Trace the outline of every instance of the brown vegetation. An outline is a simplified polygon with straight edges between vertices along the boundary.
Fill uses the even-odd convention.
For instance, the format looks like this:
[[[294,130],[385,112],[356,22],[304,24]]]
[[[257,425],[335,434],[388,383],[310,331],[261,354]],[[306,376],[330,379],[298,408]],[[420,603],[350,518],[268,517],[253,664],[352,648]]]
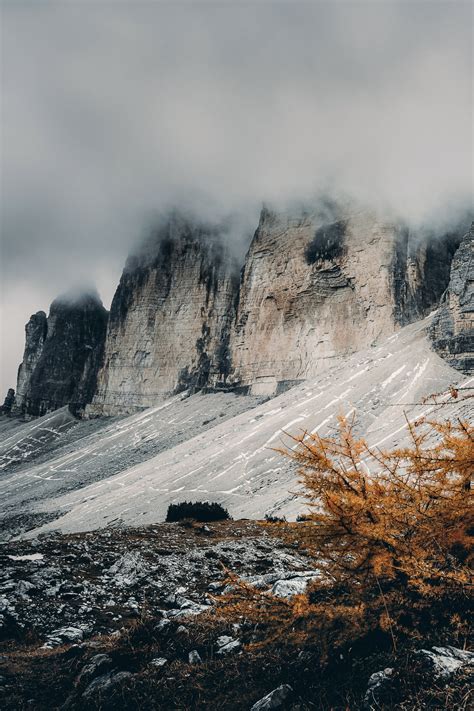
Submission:
[[[299,533],[320,562],[324,580],[333,584],[349,583],[365,587],[389,581],[394,586],[410,587],[425,595],[438,594],[440,587],[461,588],[470,584],[474,529],[471,482],[474,471],[474,427],[465,421],[407,423],[412,443],[404,448],[385,451],[370,448],[363,438],[354,435],[355,421],[339,417],[339,432],[334,436],[325,437],[304,433],[296,439],[298,446],[286,453],[297,462],[310,509],[306,525]]]
[[[419,645],[450,644],[463,648],[469,645],[472,608],[472,558],[474,529],[471,478],[474,472],[474,429],[467,421],[407,423],[412,444],[389,451],[374,450],[355,434],[356,421],[340,417],[338,433],[325,437],[305,432],[291,441],[298,445],[282,452],[297,462],[310,511],[297,523],[267,523],[279,537],[311,552],[318,576],[306,593],[287,600],[256,590],[233,577],[234,590],[219,606],[226,619],[242,619],[259,629],[248,649],[293,649],[296,654],[306,650],[315,655],[323,674],[332,679],[345,667],[345,681],[352,680],[345,691],[354,690],[353,668],[377,670],[369,660],[383,654],[386,664],[417,668],[412,656]],[[403,694],[394,687],[397,674],[392,681],[393,700],[380,708],[394,708],[403,703]],[[443,695],[433,695],[433,708],[444,708]],[[410,684],[410,673],[402,683]]]
[[[433,677],[417,650],[447,643],[463,649],[469,645],[472,614],[471,572],[473,533],[471,478],[474,471],[474,429],[467,421],[408,423],[411,445],[392,451],[371,450],[356,434],[356,421],[340,418],[338,433],[325,437],[304,433],[291,441],[298,446],[285,453],[297,462],[310,510],[297,524],[274,520],[260,523],[223,521],[209,524],[213,536],[225,540],[270,533],[289,550],[296,548],[307,553],[317,576],[305,593],[284,599],[245,583],[235,572],[227,572],[230,593],[216,596],[209,612],[189,619],[177,618],[161,631],[151,611],[144,609],[139,619],[128,623],[119,636],[99,636],[84,645],[45,650],[31,643],[4,649],[9,674],[22,679],[22,689],[11,696],[7,708],[28,708],[28,699],[35,697],[35,708],[165,709],[202,710],[210,708],[246,709],[279,684],[290,684],[293,690],[288,708],[348,711],[365,708],[364,697],[370,675],[389,666],[394,670],[372,708],[409,710],[420,709],[468,709],[472,700],[472,669],[464,668],[446,680]],[[86,661],[99,652],[109,654],[116,669],[134,673],[107,696],[87,703],[77,681]],[[186,547],[206,540],[201,526],[171,528],[169,524],[140,531],[140,536],[182,536]],[[216,639],[223,634],[239,637],[243,652],[220,658],[216,651]],[[203,663],[190,665],[187,652],[197,650]],[[149,663],[158,656],[167,658],[167,665],[158,669]],[[123,531],[124,545],[130,546],[135,532]]]

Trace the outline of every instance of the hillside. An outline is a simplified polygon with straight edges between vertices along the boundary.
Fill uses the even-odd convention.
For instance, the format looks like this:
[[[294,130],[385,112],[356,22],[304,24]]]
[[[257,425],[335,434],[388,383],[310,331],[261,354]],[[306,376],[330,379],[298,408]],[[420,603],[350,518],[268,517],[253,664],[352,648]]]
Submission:
[[[303,430],[322,433],[329,432],[338,413],[357,412],[359,431],[366,436],[370,444],[389,448],[405,440],[406,416],[413,420],[422,414],[436,413],[436,406],[419,404],[425,396],[446,390],[450,385],[469,387],[473,380],[454,370],[432,351],[426,334],[431,322],[430,318],[406,327],[376,346],[344,360],[338,360],[316,380],[309,380],[266,402],[229,393],[179,395],[141,413],[116,420],[97,420],[72,423],[70,415],[60,413],[23,425],[4,442],[1,452],[6,470],[0,480],[3,527],[18,526],[17,515],[23,516],[18,529],[34,527],[34,534],[56,529],[69,532],[90,530],[107,526],[147,524],[163,520],[169,503],[188,499],[216,501],[226,506],[234,517],[262,518],[267,513],[294,517],[304,510],[304,503],[296,494],[295,474],[290,464],[272,449],[285,442],[284,432],[296,434]],[[56,439],[54,448],[41,452],[37,461],[8,465],[8,460],[20,450],[31,447],[31,437],[41,429],[48,431],[71,427],[70,431]],[[459,405],[452,400],[443,410],[442,415],[468,414],[468,404]]]

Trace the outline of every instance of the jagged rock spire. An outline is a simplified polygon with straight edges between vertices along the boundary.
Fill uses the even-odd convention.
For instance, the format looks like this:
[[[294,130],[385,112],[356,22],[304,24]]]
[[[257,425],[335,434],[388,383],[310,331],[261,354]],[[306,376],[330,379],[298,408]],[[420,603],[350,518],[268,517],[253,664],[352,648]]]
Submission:
[[[451,366],[468,374],[474,373],[474,221],[469,231],[464,237],[452,261],[449,285],[443,297],[430,333],[435,349]]]
[[[15,409],[17,413],[33,416],[42,415],[65,405],[70,405],[73,412],[81,409],[90,401],[95,389],[97,372],[102,355],[108,314],[95,290],[69,292],[58,297],[52,302],[48,318],[42,310],[32,316],[26,326],[26,340],[23,360],[19,368]]]

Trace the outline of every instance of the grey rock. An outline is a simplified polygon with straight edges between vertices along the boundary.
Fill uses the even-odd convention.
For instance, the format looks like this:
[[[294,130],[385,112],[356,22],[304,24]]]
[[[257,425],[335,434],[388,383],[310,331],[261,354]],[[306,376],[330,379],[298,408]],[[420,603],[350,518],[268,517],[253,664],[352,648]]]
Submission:
[[[114,687],[120,684],[124,681],[132,677],[132,672],[122,671],[120,672],[109,672],[98,677],[91,682],[82,694],[82,698],[87,700],[91,699],[95,696],[100,696],[107,695],[112,691]]]
[[[369,711],[373,708],[379,708],[378,701],[379,692],[381,691],[386,683],[391,677],[395,669],[391,668],[384,668],[386,669],[373,673],[369,678],[366,693],[364,697],[364,707]]]
[[[169,611],[169,616],[173,618],[179,618],[189,616],[194,616],[199,615],[209,610],[209,606],[193,602],[194,601],[187,601],[183,607],[178,610],[173,610]]]
[[[474,653],[469,651],[456,648],[452,646],[440,647],[435,646],[430,650],[421,649],[418,653],[424,657],[430,665],[436,677],[447,678],[460,669],[465,666],[474,666]]]
[[[270,711],[273,709],[279,709],[286,703],[293,691],[292,687],[287,684],[283,684],[275,689],[258,701],[251,707],[251,711]]]
[[[43,647],[48,648],[52,648],[67,643],[74,643],[82,641],[84,636],[84,630],[78,627],[68,626],[70,627],[63,627],[55,630],[49,634]]]
[[[190,664],[197,664],[201,663],[202,660],[197,650],[193,650],[189,652],[188,656],[188,660]]]
[[[159,621],[155,626],[154,630],[160,632],[170,627],[171,626],[171,622],[169,619],[165,618]]]
[[[36,586],[32,583],[24,580],[20,580],[16,585],[15,594],[21,597],[29,597],[29,593],[36,590]]]
[[[167,659],[163,657],[158,657],[153,659],[149,662],[150,666],[157,667],[155,668],[160,668],[164,666],[168,663]]]
[[[44,312],[39,312],[31,317],[26,327],[26,341],[23,359],[19,369],[14,411],[25,415],[40,416],[68,404],[74,412],[82,411],[86,403],[92,399],[96,386],[97,373],[104,348],[108,314],[96,291],[81,294],[65,294],[54,300],[47,318]]]
[[[148,572],[146,563],[139,553],[131,552],[127,552],[116,561],[108,570],[108,574],[111,575],[115,584],[119,586],[130,587],[138,583]],[[134,601],[130,598],[132,608],[137,601]]]
[[[434,349],[453,367],[467,374],[474,374],[474,221],[469,231],[464,237],[452,261],[449,285],[444,295],[430,330],[430,334]]]
[[[108,654],[97,654],[91,658],[81,671],[78,677],[77,682],[80,684],[90,683],[96,676],[101,675],[112,666],[112,660]]]
[[[216,655],[219,656],[227,656],[234,653],[239,652],[242,646],[240,641],[226,635],[222,635],[217,639],[216,644],[218,648]]]
[[[228,644],[234,640],[235,639],[230,636],[226,635],[220,635],[216,641],[216,644],[218,647],[222,647]]]
[[[289,598],[293,596],[305,593],[309,582],[310,582],[310,578],[296,578],[288,580],[279,580],[272,586],[272,594],[278,597],[285,598]]]

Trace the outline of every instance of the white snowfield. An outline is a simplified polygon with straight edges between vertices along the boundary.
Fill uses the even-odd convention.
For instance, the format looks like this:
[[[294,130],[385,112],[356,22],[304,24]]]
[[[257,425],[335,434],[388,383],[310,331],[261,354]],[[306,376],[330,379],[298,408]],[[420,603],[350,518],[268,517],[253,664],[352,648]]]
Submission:
[[[234,517],[262,518],[266,513],[293,517],[306,510],[305,501],[301,498],[294,464],[273,449],[293,442],[283,432],[298,434],[302,431],[328,433],[335,426],[337,415],[356,412],[359,432],[364,434],[370,445],[388,448],[407,441],[406,417],[411,421],[423,414],[470,417],[469,402],[452,401],[440,410],[432,404],[419,404],[429,394],[448,390],[448,386],[471,387],[474,381],[451,368],[431,350],[425,333],[429,318],[402,329],[379,345],[338,362],[315,379],[296,386],[279,396],[261,404],[231,394],[197,395],[173,398],[158,406],[106,426],[99,432],[76,441],[69,451],[40,464],[24,467],[0,478],[0,497],[12,511],[23,501],[32,512],[57,512],[57,518],[31,532],[29,536],[55,529],[74,532],[119,525],[141,525],[164,520],[169,502],[189,500],[211,500],[223,504]],[[127,455],[144,437],[170,444],[155,456],[132,466],[126,466]],[[241,407],[242,400],[247,408],[224,421],[215,415],[205,431],[199,429],[208,409]],[[100,467],[101,461],[114,462],[108,476],[92,482],[94,467]],[[186,428],[186,439],[174,445],[169,428]],[[71,478],[79,488],[61,494],[62,485]],[[111,448],[118,448],[119,457],[111,458]]]

